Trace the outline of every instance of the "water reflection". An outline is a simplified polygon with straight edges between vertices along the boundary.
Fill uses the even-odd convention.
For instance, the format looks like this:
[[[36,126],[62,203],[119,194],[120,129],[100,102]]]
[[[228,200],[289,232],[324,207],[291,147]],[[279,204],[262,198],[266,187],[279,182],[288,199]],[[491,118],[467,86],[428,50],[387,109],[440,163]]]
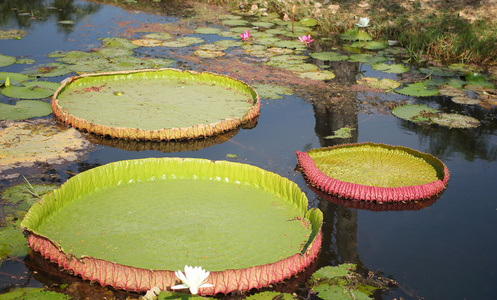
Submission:
[[[32,28],[38,23],[52,22],[53,19],[58,23],[58,29],[67,35],[72,32],[73,24],[77,23],[88,15],[97,13],[100,9],[102,5],[90,3],[81,3],[75,4],[73,0],[5,0],[0,3],[0,26],[15,26],[19,28],[26,29]]]

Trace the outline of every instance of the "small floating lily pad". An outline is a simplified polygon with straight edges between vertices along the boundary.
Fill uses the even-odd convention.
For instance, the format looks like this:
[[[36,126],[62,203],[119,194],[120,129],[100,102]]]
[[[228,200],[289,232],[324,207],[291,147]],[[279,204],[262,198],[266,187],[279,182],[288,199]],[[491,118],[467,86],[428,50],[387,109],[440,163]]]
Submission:
[[[438,90],[434,88],[432,88],[428,86],[423,82],[417,82],[412,84],[408,84],[407,86],[397,90],[395,90],[397,93],[410,96],[422,97],[426,97],[438,95]]]
[[[14,64],[16,62],[16,58],[14,57],[0,54],[0,67],[8,66]]]
[[[476,105],[481,103],[481,100],[476,98],[472,98],[467,96],[456,96],[451,98],[451,101],[455,103],[467,105]]]
[[[388,47],[388,42],[382,41],[370,41],[366,43],[365,44],[364,40],[360,40],[362,41],[358,41],[351,44],[348,46],[355,48],[360,48],[370,50],[380,50],[384,49]]]
[[[309,27],[313,27],[317,25],[318,23],[318,21],[316,19],[307,17],[308,18],[304,18],[299,21],[299,24]]]
[[[22,120],[31,118],[36,117],[41,117],[46,116],[52,113],[52,109],[50,104],[42,101],[32,100],[21,100],[17,101],[15,105],[11,105],[3,103],[0,103],[0,120],[7,120],[5,119],[14,120]]]
[[[0,265],[9,256],[18,258],[22,258],[28,254],[29,250],[26,238],[23,233],[21,228],[19,226],[20,222],[16,222],[13,224],[9,222],[6,227],[0,227]],[[0,299],[2,299],[1,296],[0,294]]]
[[[334,78],[335,78],[335,74],[331,71],[325,71],[316,71],[306,72],[302,72],[298,74],[299,77],[304,78],[315,80],[330,80]]]
[[[281,300],[293,300],[295,299],[293,295],[288,293],[284,293],[272,291],[264,291],[266,292],[257,293],[253,295],[249,296],[243,299],[250,300],[272,300],[276,299]]]
[[[409,71],[409,67],[406,66],[401,64],[391,64],[380,63],[372,65],[372,67],[374,70],[381,71],[387,73],[393,73],[397,74],[404,73]]]
[[[287,66],[285,65],[284,65],[279,66],[288,70],[296,72],[310,72],[314,71],[318,69],[318,66],[313,64],[308,63],[305,63],[301,64],[295,64]],[[319,75],[311,75],[309,76],[314,76],[315,78],[319,77],[323,78],[332,76],[333,73],[329,74],[324,74],[323,72],[323,76]]]
[[[24,74],[9,72],[0,72],[0,86],[4,83],[8,76],[11,85],[15,85],[18,83],[29,79],[29,76],[28,76]]]
[[[319,60],[328,61],[344,61],[349,59],[349,56],[338,52],[317,52],[309,54],[311,57]]]
[[[222,30],[220,28],[210,27],[200,27],[193,30],[198,34],[219,34]]]
[[[290,88],[277,85],[269,84],[257,84],[253,86],[258,92],[259,95],[261,99],[268,99],[273,100],[277,99],[281,99],[284,97],[281,95],[293,95],[293,90]]]
[[[157,47],[161,45],[163,40],[157,39],[145,38],[141,38],[143,39],[136,39],[132,41],[133,44],[138,46],[147,47]],[[108,47],[107,49],[109,49]]]
[[[364,31],[362,29],[360,32],[356,29],[349,31],[344,33],[339,36],[342,40],[353,41],[357,41],[359,40],[364,41],[365,39],[368,41],[372,40],[372,37]]]
[[[438,67],[428,67],[426,68],[420,68],[419,71],[424,74],[436,76],[445,77],[452,77],[456,75],[457,73],[456,71],[452,70],[450,70]]]
[[[210,58],[221,57],[225,55],[225,52],[221,51],[211,50],[207,50],[199,49],[194,52],[194,55],[204,58]]]
[[[356,130],[353,128],[348,127],[344,127],[334,131],[334,134],[323,138],[327,139],[344,138],[348,138],[352,137],[352,130]]]
[[[166,40],[173,39],[173,37],[171,34],[163,32],[164,33],[150,33],[143,36],[143,38],[149,39],[153,39]]]
[[[431,108],[425,105],[417,105],[407,104],[396,107],[392,110],[392,114],[399,118],[410,121],[417,122],[424,122],[429,121],[432,115],[439,113],[439,111],[433,108]]]
[[[227,20],[223,20],[222,23],[229,26],[245,26],[250,23],[249,22],[245,20],[241,19],[225,19]]]
[[[472,117],[458,114],[450,113],[442,113],[435,116],[431,117],[431,121],[436,124],[447,127],[452,128],[474,128],[479,126],[480,122],[476,119]]]
[[[396,88],[400,86],[400,82],[390,79],[384,78],[380,80],[377,79],[379,78],[371,77],[364,77],[356,81],[360,84],[363,84],[375,89],[377,88],[385,90],[391,90]]]

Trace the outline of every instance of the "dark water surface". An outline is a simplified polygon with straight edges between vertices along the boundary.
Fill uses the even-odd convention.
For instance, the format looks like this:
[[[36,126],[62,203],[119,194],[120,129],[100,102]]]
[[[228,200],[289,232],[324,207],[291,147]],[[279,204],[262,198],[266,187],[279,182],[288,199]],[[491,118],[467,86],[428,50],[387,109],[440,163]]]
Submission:
[[[324,214],[324,241],[318,262],[319,266],[334,265],[345,262],[356,263],[368,270],[396,280],[400,286],[379,297],[386,299],[402,297],[406,299],[495,299],[497,295],[497,146],[496,121],[491,112],[477,107],[466,108],[452,104],[441,96],[417,100],[422,103],[448,111],[463,111],[483,121],[478,129],[449,129],[438,127],[423,127],[403,121],[391,115],[361,112],[357,109],[341,109],[295,96],[286,96],[279,100],[262,99],[261,114],[255,127],[250,129],[242,129],[233,137],[225,142],[195,151],[167,152],[149,150],[134,151],[96,144],[83,161],[54,170],[63,183],[69,176],[67,171],[77,173],[96,166],[120,160],[153,157],[189,157],[222,160],[229,154],[239,155],[237,161],[257,166],[284,176],[297,183],[307,195],[311,206],[320,208]],[[303,151],[345,142],[374,142],[405,146],[435,155],[446,164],[450,172],[449,186],[440,198],[431,206],[415,211],[395,211],[381,212],[344,207],[317,196],[306,184],[300,173],[294,170],[297,164],[295,150]],[[0,40],[0,54],[36,59],[39,65],[53,61],[45,56],[52,51],[77,49],[85,51],[101,46],[100,38],[120,35],[119,21],[175,23],[175,18],[123,10],[117,7],[73,1],[76,14],[60,16],[60,12],[51,11],[45,19],[28,21],[13,18],[15,11],[3,11],[0,29],[23,28],[30,33],[20,40]],[[9,260],[0,266],[0,293],[14,286],[42,286],[58,280],[40,277],[19,262]],[[346,125],[356,129],[350,139],[323,139]],[[6,72],[19,72],[26,65],[11,65],[0,70]],[[74,25],[63,25],[56,22],[69,17],[76,21]],[[362,65],[368,76],[386,76],[380,72],[373,72]],[[5,188],[14,183],[4,179],[0,187]],[[391,97],[410,98],[399,95],[390,96],[379,94],[379,98]],[[0,95],[1,102],[12,103],[10,99]],[[21,275],[26,271],[25,277],[11,277],[6,275]],[[368,96],[358,92],[357,99]],[[58,82],[65,77],[49,79]],[[352,69],[360,67],[351,63]]]

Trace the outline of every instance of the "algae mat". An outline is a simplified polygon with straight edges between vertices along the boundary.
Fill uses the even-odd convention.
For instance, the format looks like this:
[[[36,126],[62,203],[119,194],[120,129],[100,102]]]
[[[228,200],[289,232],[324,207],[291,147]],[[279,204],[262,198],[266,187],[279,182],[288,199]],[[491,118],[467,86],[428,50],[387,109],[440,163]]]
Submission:
[[[276,174],[248,165],[223,161],[214,162],[204,159],[152,158],[139,160],[122,161],[95,168],[75,176],[31,208],[21,225],[27,234],[30,247],[61,266],[84,278],[117,288],[142,291],[156,286],[164,290],[175,283],[174,270],[182,269],[186,265],[199,265],[211,272],[210,281],[215,287],[202,291],[211,294],[263,287],[297,274],[310,264],[320,250],[322,214],[318,209],[307,210],[308,200],[296,184]]]
[[[162,69],[158,70],[144,70],[82,75],[66,79],[54,95],[52,105],[55,115],[63,121],[75,127],[94,133],[118,138],[152,140],[178,140],[210,136],[234,129],[258,116],[260,108],[259,97],[254,89],[241,81],[229,77],[208,73],[202,73],[172,69]]]

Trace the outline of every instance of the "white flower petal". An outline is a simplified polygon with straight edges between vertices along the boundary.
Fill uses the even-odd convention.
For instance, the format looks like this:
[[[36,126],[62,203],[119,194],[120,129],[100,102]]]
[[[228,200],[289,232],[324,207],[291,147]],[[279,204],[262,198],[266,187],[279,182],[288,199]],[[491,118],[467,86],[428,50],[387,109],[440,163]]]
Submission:
[[[176,285],[171,287],[171,289],[183,289],[188,288],[190,287],[184,284],[180,284],[182,285]]]

